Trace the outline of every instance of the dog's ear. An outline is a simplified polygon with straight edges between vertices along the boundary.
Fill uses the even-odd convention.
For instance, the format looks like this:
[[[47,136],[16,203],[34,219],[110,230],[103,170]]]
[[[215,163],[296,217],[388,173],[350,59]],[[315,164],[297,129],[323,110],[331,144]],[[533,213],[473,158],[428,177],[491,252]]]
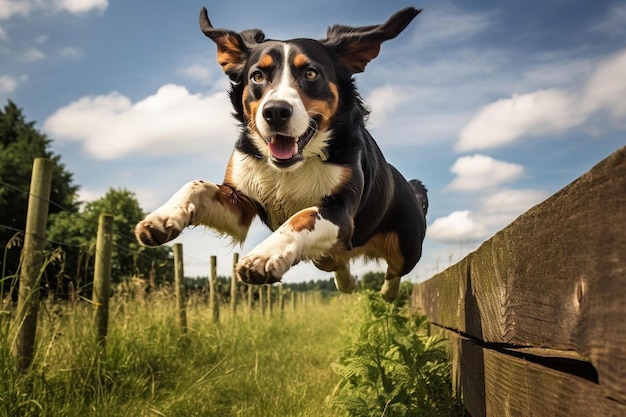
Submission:
[[[249,47],[257,39],[265,37],[262,32],[254,30],[244,31],[241,35],[233,31],[222,29],[215,29],[210,22],[206,8],[202,7],[200,14],[200,27],[203,33],[217,44],[217,61],[221,65],[224,72],[230,79],[234,83],[238,83],[241,77],[241,73],[244,67],[249,54]]]
[[[341,25],[335,25],[328,29],[326,39],[320,41],[325,45],[335,52],[339,60],[349,68],[354,73],[363,72],[367,64],[379,54],[380,46],[383,42],[394,38],[407,27],[407,26],[421,10],[411,7],[407,7],[397,12],[393,15],[384,23],[380,25],[376,25],[359,27],[353,27]]]
[[[249,48],[256,44],[262,43],[265,39],[265,34],[261,30],[257,29],[249,29],[241,32],[240,35],[243,40],[245,45],[249,47]]]

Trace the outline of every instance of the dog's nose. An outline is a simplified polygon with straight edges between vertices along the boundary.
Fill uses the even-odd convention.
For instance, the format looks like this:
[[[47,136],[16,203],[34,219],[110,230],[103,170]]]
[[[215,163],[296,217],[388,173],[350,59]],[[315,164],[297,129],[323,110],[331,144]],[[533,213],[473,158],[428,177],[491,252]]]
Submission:
[[[274,100],[266,103],[263,109],[262,113],[263,117],[272,129],[276,130],[282,128],[290,118],[293,113],[293,107],[288,103],[284,101]]]

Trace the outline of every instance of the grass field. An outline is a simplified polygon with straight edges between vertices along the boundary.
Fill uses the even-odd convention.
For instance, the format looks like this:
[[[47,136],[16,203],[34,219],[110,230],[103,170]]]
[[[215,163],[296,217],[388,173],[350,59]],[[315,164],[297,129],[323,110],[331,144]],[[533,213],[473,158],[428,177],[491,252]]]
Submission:
[[[10,349],[12,341],[7,319],[0,326],[0,416],[166,416],[170,417],[187,416],[305,417],[348,416],[346,412],[331,406],[327,399],[341,379],[331,368],[347,345],[353,341],[364,319],[361,297],[357,295],[342,296],[323,302],[318,298],[294,309],[288,306],[283,314],[275,309],[272,317],[262,316],[258,310],[249,315],[242,306],[235,317],[224,307],[218,324],[212,324],[210,311],[206,303],[192,300],[187,310],[188,332],[183,336],[178,325],[173,296],[161,291],[148,300],[113,298],[110,306],[109,333],[105,355],[99,355],[92,328],[92,308],[87,302],[54,304],[44,303],[38,331],[38,346],[33,367],[24,376],[18,376]]]

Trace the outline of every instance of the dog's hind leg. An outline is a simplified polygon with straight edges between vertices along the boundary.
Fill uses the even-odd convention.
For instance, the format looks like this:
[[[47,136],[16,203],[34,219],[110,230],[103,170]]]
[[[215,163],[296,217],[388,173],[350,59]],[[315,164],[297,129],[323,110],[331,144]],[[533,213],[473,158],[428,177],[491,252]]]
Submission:
[[[382,296],[386,301],[390,302],[396,299],[398,296],[400,288],[401,277],[393,274],[390,274],[390,270],[388,268],[385,278],[381,291]]]
[[[321,270],[334,273],[334,280],[337,290],[346,293],[353,293],[357,285],[356,280],[350,271],[350,265],[344,261],[341,261],[329,256],[323,256],[313,260],[314,265]]]
[[[344,293],[352,293],[356,288],[356,282],[355,278],[351,275],[350,270],[349,264],[343,264],[340,268],[334,271],[334,279],[336,287],[338,290]]]

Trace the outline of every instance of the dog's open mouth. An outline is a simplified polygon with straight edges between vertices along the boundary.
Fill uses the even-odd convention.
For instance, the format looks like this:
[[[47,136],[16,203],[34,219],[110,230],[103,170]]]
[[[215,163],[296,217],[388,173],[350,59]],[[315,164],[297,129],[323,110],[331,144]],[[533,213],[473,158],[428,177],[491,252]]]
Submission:
[[[276,165],[283,166],[289,166],[303,159],[302,152],[304,148],[314,136],[317,131],[318,122],[314,119],[311,119],[309,126],[305,133],[298,138],[287,136],[280,134],[276,134],[271,137],[268,144],[270,153],[272,160]]]

